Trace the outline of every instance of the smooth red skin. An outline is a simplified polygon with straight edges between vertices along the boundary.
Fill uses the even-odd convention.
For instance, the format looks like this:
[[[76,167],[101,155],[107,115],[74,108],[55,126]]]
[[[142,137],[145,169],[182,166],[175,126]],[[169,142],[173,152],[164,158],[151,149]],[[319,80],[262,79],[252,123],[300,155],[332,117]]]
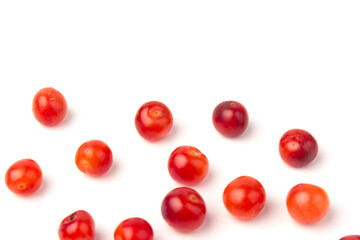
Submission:
[[[37,191],[40,187],[42,183],[43,177],[42,172],[39,165],[35,161],[31,159],[22,159],[12,164],[8,169],[5,176],[5,181],[8,188],[13,192],[17,194],[24,195],[28,195],[33,193]]]
[[[171,177],[176,181],[182,184],[189,185],[195,185],[202,181],[206,176],[208,171],[209,165],[207,157],[196,148],[192,146],[180,146],[173,151],[170,156],[168,162],[168,170]]]
[[[75,212],[64,218],[60,224],[58,231],[58,235],[60,240],[94,240],[95,238],[95,224],[93,219],[91,215],[87,212],[83,210],[79,210]]]
[[[342,237],[340,240],[360,240],[360,235],[347,235],[349,236]]]
[[[42,124],[48,126],[54,126],[58,124],[65,118],[67,111],[67,103],[64,97],[60,92],[53,88],[49,87],[41,89],[37,92],[33,99],[32,108],[33,113],[36,119]]]
[[[241,176],[231,181],[226,187],[223,193],[223,201],[226,208],[231,214],[239,219],[244,220],[248,220],[253,218],[257,216],[261,212],[265,205],[266,199],[266,195],[265,191],[263,187],[259,181],[252,177],[246,176]]]
[[[298,184],[291,189],[288,194],[286,201],[287,209],[291,217],[298,222],[306,224],[316,222],[324,218],[328,211],[329,207],[329,199],[327,194],[324,189],[314,185],[310,184]]]
[[[194,190],[190,188],[186,187],[179,187],[169,192],[165,197],[162,202],[161,208],[161,212],[164,219],[171,227],[178,231],[183,232],[189,232],[194,230],[201,226],[205,219],[206,213],[206,206],[204,201],[200,194]]]
[[[91,140],[82,144],[78,149],[76,153],[75,160],[76,165],[82,172],[91,176],[100,176],[106,173],[110,168],[112,166],[113,158],[112,152],[108,145],[102,141],[98,140]]]
[[[242,134],[247,128],[249,120],[248,113],[245,107],[241,103],[234,101],[224,101],[216,106],[213,112],[212,118],[213,124],[217,131],[223,135],[229,137],[236,137]]]
[[[130,218],[125,220],[118,225],[114,233],[114,240],[153,240],[154,236],[153,230],[150,224],[145,220],[141,218],[135,218],[137,217],[133,218]]]
[[[173,117],[168,107],[164,104],[160,102],[156,101],[151,101],[142,105],[137,112],[135,118],[135,126],[140,136],[149,141],[156,141],[164,137],[171,129],[173,125]]]
[[[293,129],[286,132],[281,138],[279,144],[279,151],[280,155],[284,162],[293,167],[302,167],[307,165],[314,160],[318,152],[318,146],[317,142],[313,136],[308,132],[304,130],[300,129]]]

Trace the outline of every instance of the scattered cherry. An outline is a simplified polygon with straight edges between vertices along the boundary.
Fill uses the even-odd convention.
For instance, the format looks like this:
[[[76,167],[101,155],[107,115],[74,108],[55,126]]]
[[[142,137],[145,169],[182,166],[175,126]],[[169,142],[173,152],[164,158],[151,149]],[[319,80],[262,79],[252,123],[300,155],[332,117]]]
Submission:
[[[279,149],[280,155],[284,162],[293,167],[302,167],[308,164],[314,160],[318,152],[318,146],[317,142],[313,136],[308,132],[304,130],[300,129],[292,129],[283,134],[280,140],[279,145]]]
[[[224,101],[216,106],[213,112],[212,118],[213,124],[217,131],[223,135],[229,137],[236,137],[242,134],[247,128],[249,119],[247,111],[245,107],[241,103],[234,101]]]
[[[153,230],[150,224],[145,220],[141,218],[135,217],[131,218],[129,218],[121,222],[117,227],[114,233],[114,240],[153,240],[154,236]]]
[[[201,152],[196,148],[192,146],[188,146],[184,145],[186,146],[181,146],[175,149],[171,154],[168,161],[168,170],[172,178],[176,181],[183,184],[188,185],[193,185],[197,184],[203,180],[206,176],[208,171],[209,165],[207,157]]]
[[[32,108],[33,113],[36,119],[42,124],[48,126],[53,126],[59,124],[65,117],[67,113],[67,104],[65,99],[63,95],[57,90],[51,87],[47,87],[39,90],[36,94],[33,99]]]
[[[340,240],[360,240],[360,235],[347,235],[349,236],[342,237]]]
[[[249,176],[241,176],[231,181],[226,187],[223,193],[223,201],[226,208],[231,214],[239,219],[245,220],[251,219],[255,217],[261,212],[265,205],[266,198],[266,194],[264,189],[260,182],[254,178]]]
[[[64,218],[60,224],[58,231],[58,235],[60,240],[94,240],[95,238],[95,224],[93,219],[91,215],[87,212],[83,210],[79,210],[75,212]]]
[[[99,176],[105,174],[110,168],[112,166],[113,158],[112,152],[108,145],[104,142],[99,140],[91,140],[82,144],[78,149],[75,156],[75,161],[77,166],[80,170],[86,174],[93,176]]]
[[[5,181],[8,188],[13,192],[17,194],[24,195],[28,195],[33,193],[37,191],[40,187],[42,183],[43,177],[42,172],[39,165],[35,161],[31,159],[22,159],[12,164],[8,169],[5,176]]]
[[[177,230],[181,232],[189,232],[194,230],[201,226],[205,219],[206,213],[206,208],[205,203],[203,199],[199,193],[193,189],[186,187],[180,187],[174,189],[167,194],[163,200],[161,206],[161,212],[164,219],[170,226]]]
[[[328,211],[329,207],[329,199],[327,194],[324,189],[318,186],[310,184],[306,184],[302,183],[295,186],[288,193],[286,201],[287,209],[291,217],[298,222],[307,224],[316,222],[324,218]]]
[[[156,141],[164,137],[171,130],[173,123],[173,118],[171,113],[168,107],[164,104],[160,102],[156,101],[151,101],[142,105],[138,110],[135,117],[135,126],[139,134],[145,139],[151,141]]]

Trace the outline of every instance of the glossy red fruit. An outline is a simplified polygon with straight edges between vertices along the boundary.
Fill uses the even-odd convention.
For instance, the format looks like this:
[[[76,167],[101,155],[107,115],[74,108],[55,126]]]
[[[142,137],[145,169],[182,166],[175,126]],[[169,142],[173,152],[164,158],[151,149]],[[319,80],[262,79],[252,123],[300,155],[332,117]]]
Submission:
[[[151,141],[156,141],[164,137],[171,130],[173,123],[173,118],[171,113],[168,107],[164,104],[160,102],[156,101],[151,101],[142,105],[138,110],[135,117],[135,126],[139,134],[145,139]]]
[[[193,189],[186,187],[179,187],[169,192],[165,197],[162,202],[161,208],[161,212],[164,219],[171,227],[181,232],[189,232],[194,230],[201,226],[205,219],[206,213],[206,208],[205,203],[203,199],[198,192]]]
[[[51,87],[47,87],[42,89],[37,92],[33,99],[32,108],[33,113],[36,119],[42,124],[48,126],[53,126],[58,124],[65,118],[67,111],[67,103],[63,95],[59,91]]]
[[[247,128],[249,120],[248,114],[246,109],[241,103],[234,101],[224,101],[216,106],[213,112],[212,118],[213,124],[217,131],[223,135],[229,137],[236,137],[242,134]]]
[[[77,166],[80,170],[86,174],[93,176],[99,176],[105,174],[110,168],[112,166],[113,158],[112,152],[108,145],[104,142],[99,140],[91,140],[82,144],[78,149],[75,156],[75,161]]]
[[[328,211],[329,207],[329,199],[327,194],[323,188],[310,184],[298,184],[291,189],[288,193],[286,201],[287,209],[291,217],[297,221],[301,223],[313,223],[318,221],[324,218]]]
[[[75,212],[64,218],[60,224],[58,231],[58,235],[60,240],[94,240],[95,238],[95,224],[93,219],[91,215],[87,212],[83,210],[79,210]]]
[[[193,185],[197,184],[203,180],[206,176],[208,171],[209,165],[207,157],[196,148],[192,146],[180,146],[173,151],[170,156],[168,162],[168,170],[172,178],[176,181],[183,184],[188,185]]]
[[[313,136],[308,132],[304,130],[300,129],[293,129],[286,132],[281,138],[279,144],[279,151],[280,155],[284,162],[293,167],[302,167],[308,164],[314,160],[318,152],[318,146],[317,142]]]
[[[360,240],[360,235],[347,235],[349,236],[342,237],[340,240]]]
[[[145,220],[141,218],[133,217],[135,218],[130,218],[123,221],[118,225],[114,233],[114,240],[153,240],[154,236],[153,230],[150,224]]]
[[[261,212],[265,205],[266,198],[266,194],[264,189],[260,182],[254,178],[247,176],[241,176],[231,181],[226,187],[223,193],[223,201],[226,208],[232,215],[242,220],[246,220],[251,219],[257,216]]]
[[[37,191],[40,187],[42,183],[43,177],[42,172],[38,164],[34,160],[30,159],[22,159],[12,164],[7,171],[5,177],[5,181],[8,188],[13,192],[17,194],[26,195],[31,194]]]

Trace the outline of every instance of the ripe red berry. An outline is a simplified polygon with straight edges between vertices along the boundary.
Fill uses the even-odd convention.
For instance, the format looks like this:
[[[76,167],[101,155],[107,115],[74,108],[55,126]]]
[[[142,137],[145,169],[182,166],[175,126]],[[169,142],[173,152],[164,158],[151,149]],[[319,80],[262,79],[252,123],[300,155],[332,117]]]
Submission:
[[[135,126],[140,136],[147,140],[152,141],[156,141],[164,137],[171,130],[173,123],[173,118],[171,113],[168,107],[164,104],[160,102],[156,101],[151,101],[142,105],[138,110],[135,117]]]
[[[213,124],[217,131],[223,135],[229,137],[235,137],[241,135],[247,128],[249,119],[247,111],[245,107],[241,103],[234,101],[224,101],[216,106],[213,112],[212,118]]]
[[[67,104],[65,99],[63,95],[59,91],[51,87],[47,87],[42,89],[37,92],[33,99],[32,108],[33,113],[36,119],[42,124],[48,126],[52,126],[56,125],[62,121],[65,117],[67,112]]]
[[[12,164],[8,169],[5,176],[5,181],[8,188],[13,192],[17,194],[26,195],[31,194],[37,191],[41,187],[43,177],[42,172],[38,164],[34,160],[30,159],[22,159]]]
[[[340,240],[360,240],[360,235],[347,235],[349,236],[342,237]]]
[[[286,132],[281,138],[279,144],[279,151],[280,155],[284,162],[285,162],[291,166],[296,167],[302,167],[308,164],[314,160],[318,152],[318,146],[317,142],[313,136],[308,132],[304,130],[298,129],[293,129]]]
[[[247,176],[241,176],[231,181],[226,187],[223,193],[223,201],[226,208],[232,215],[242,220],[246,220],[251,219],[257,216],[261,212],[265,205],[266,198],[266,194],[264,189],[260,182],[254,178]]]
[[[161,208],[161,212],[164,219],[170,226],[177,230],[181,232],[189,232],[194,230],[201,226],[205,219],[206,213],[206,208],[205,203],[203,199],[198,192],[190,188],[186,187],[179,187],[169,192],[165,197],[162,202]]]
[[[208,171],[209,165],[207,157],[196,148],[192,146],[180,146],[173,151],[170,156],[168,162],[168,170],[172,178],[176,181],[183,184],[189,185],[193,185],[197,184],[203,180],[206,176]]]
[[[133,217],[135,218],[129,218],[121,222],[117,227],[114,233],[114,240],[153,240],[154,236],[153,230],[150,224],[145,220],[141,218]]]
[[[291,189],[288,194],[286,201],[287,209],[291,217],[297,221],[301,223],[313,223],[318,221],[325,217],[328,211],[329,207],[329,199],[327,194],[324,189],[314,185],[310,184],[298,184]]]
[[[87,212],[83,210],[79,210],[75,212],[64,218],[60,224],[58,231],[58,235],[60,240],[94,240],[95,238],[95,224],[93,219],[91,215]]]
[[[77,166],[80,170],[86,174],[93,176],[99,176],[105,174],[110,168],[112,166],[113,158],[112,152],[108,145],[104,142],[99,140],[91,140],[82,144],[78,149],[75,156],[75,161]]]

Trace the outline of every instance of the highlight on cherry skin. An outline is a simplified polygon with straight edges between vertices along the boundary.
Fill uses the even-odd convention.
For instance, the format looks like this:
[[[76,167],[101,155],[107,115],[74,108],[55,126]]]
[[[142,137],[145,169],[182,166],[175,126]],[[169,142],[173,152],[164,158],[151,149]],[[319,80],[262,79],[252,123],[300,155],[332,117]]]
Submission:
[[[59,226],[58,231],[58,235],[60,240],[95,240],[95,224],[93,219],[91,215],[87,212],[83,210],[78,210],[69,215],[62,220]]]
[[[109,146],[104,142],[100,140],[91,140],[82,144],[78,149],[75,156],[75,163],[79,170],[88,175],[93,176],[99,176],[103,175],[108,172],[112,165],[113,161],[113,155],[111,150]]]
[[[37,191],[41,187],[43,179],[43,175],[40,166],[34,160],[30,159],[24,159],[17,161],[10,166],[7,171],[5,175],[5,182],[8,188],[14,193],[21,195],[28,195],[32,194]]]
[[[281,157],[284,162],[293,167],[297,168],[306,166],[316,158],[318,151],[318,145],[316,139],[308,132],[304,130],[300,129],[291,129],[283,134],[279,142],[279,152]]]
[[[150,224],[144,219],[137,217],[133,217],[125,220],[120,223],[116,228],[114,234],[114,240],[152,240],[154,239],[154,235],[153,230]]]
[[[165,197],[162,202],[161,207],[161,212],[162,216],[169,226],[180,232],[184,232],[184,233],[193,231],[198,228],[202,225],[205,219],[206,213],[206,206],[204,200],[198,192],[191,188],[185,187],[178,187],[169,192]]]
[[[168,160],[168,170],[171,177],[176,181],[182,184],[187,185],[195,185],[201,182],[206,176],[208,172],[209,167],[209,163],[207,158],[201,151],[196,148],[192,146],[185,145],[177,148],[172,152]]]
[[[237,218],[241,220],[249,220],[255,218],[261,212],[265,205],[266,199],[266,194],[264,189],[261,183],[256,179],[252,177],[248,176],[240,176],[229,183],[226,187],[223,193],[223,202],[228,212]]]
[[[171,112],[167,106],[161,102],[157,101],[149,101],[140,106],[135,116],[135,126],[140,136],[149,141],[156,141],[164,137],[168,134],[171,129],[173,125],[173,117]]]
[[[345,236],[340,239],[341,240],[360,240],[360,235],[347,235],[349,236]]]
[[[47,87],[39,90],[35,95],[33,99],[32,106],[32,110],[35,117],[37,121],[46,126],[54,126],[59,124],[65,117],[67,113],[67,103],[63,95],[57,90],[51,87]]]
[[[248,113],[245,107],[240,103],[236,101],[224,101],[216,106],[213,112],[212,118],[213,124],[216,130],[221,134],[227,137],[231,138],[236,137],[240,135],[247,129],[249,120]]]
[[[317,222],[324,218],[327,214],[329,209],[330,204],[328,195],[324,189],[318,186],[311,184],[301,183],[294,186],[288,193],[286,200],[286,204],[288,212],[293,219],[300,223],[307,224]]]

